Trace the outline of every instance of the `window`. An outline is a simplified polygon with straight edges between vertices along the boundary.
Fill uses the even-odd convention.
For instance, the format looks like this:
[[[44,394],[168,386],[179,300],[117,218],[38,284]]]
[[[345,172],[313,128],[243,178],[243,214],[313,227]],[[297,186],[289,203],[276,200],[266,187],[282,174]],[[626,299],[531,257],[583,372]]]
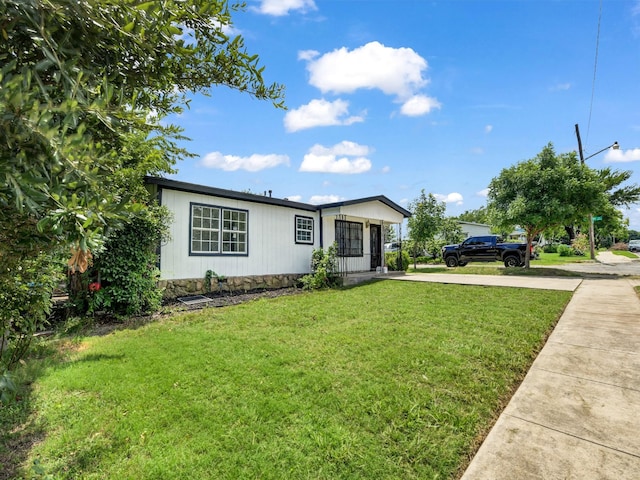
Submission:
[[[335,224],[336,234],[336,241],[338,245],[338,256],[349,257],[363,256],[363,224],[361,223],[340,220],[336,220]]]
[[[247,222],[248,212],[246,211],[199,204],[191,204],[191,227],[190,254],[247,254]]]
[[[313,218],[300,216],[295,216],[295,243],[313,244]]]

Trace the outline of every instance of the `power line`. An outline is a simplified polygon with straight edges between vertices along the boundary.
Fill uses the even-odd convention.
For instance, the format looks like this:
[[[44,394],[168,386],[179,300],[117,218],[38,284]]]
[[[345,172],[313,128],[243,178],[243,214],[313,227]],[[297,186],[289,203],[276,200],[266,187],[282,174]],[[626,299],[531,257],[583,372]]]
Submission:
[[[592,84],[592,89],[590,103],[588,121],[586,139],[588,144],[592,114],[596,80],[597,72],[597,68],[599,48],[600,28],[601,28],[602,8],[603,2],[604,1],[600,0],[599,14],[598,19],[597,33],[595,55],[594,66],[594,70]]]

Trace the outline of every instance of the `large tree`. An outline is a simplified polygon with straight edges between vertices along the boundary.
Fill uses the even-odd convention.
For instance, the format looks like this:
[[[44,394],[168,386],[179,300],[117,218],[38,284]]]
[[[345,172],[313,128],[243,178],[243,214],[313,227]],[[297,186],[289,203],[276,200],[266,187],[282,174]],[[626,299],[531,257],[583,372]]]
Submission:
[[[623,185],[632,177],[633,171],[621,171],[607,167],[597,171],[599,179],[605,190],[608,203],[600,208],[595,214],[603,217],[602,223],[596,225],[596,229],[602,235],[608,235],[619,236],[621,230],[625,228],[625,220],[622,215],[618,210],[621,207],[627,207],[640,201],[640,187],[636,184],[631,184]],[[564,227],[567,234],[571,240],[575,237],[576,231],[576,225],[571,224]]]
[[[419,251],[425,250],[428,241],[432,240],[436,234],[440,231],[444,218],[446,207],[445,203],[437,200],[432,193],[426,194],[423,189],[418,197],[409,204],[409,209],[412,215],[408,218],[409,237],[413,250],[414,268]]]
[[[225,33],[231,24],[232,7],[226,1],[196,0],[166,0],[159,2],[141,2],[130,0],[5,0],[0,5],[0,179],[0,207],[35,217],[41,233],[76,242],[81,251],[100,238],[106,217],[119,211],[128,200],[107,188],[115,174],[120,171],[130,135],[142,132],[148,142],[158,142],[157,136],[169,142],[168,149],[154,148],[165,163],[155,170],[166,171],[175,160],[176,145],[170,141],[180,132],[174,127],[161,125],[158,120],[183,109],[188,92],[207,92],[212,85],[224,85],[282,105],[282,86],[264,84],[257,56],[246,53],[241,36],[231,38]]]
[[[486,206],[482,206],[477,209],[473,210],[467,210],[458,216],[458,220],[463,221],[475,223],[486,224],[489,222],[488,212]]]
[[[599,179],[598,173],[587,166],[580,163],[575,152],[556,155],[552,144],[548,144],[535,158],[520,162],[513,166],[502,170],[500,174],[491,181],[488,195],[488,210],[493,224],[503,229],[510,229],[517,225],[525,229],[528,246],[524,266],[529,267],[531,245],[534,238],[546,229],[569,224],[597,210],[599,206],[606,204],[605,186]]]
[[[105,237],[105,231],[141,208],[139,183],[144,175],[170,172],[175,161],[186,153],[176,143],[181,138],[179,129],[159,122],[170,114],[180,112],[188,103],[187,93],[207,93],[211,86],[227,86],[283,107],[283,86],[265,84],[257,56],[248,53],[240,36],[230,37],[231,15],[239,7],[224,0],[170,0],[143,2],[132,0],[3,0],[0,6],[0,264],[12,266],[0,272],[1,293],[17,306],[34,297],[34,291],[52,283],[37,279],[37,267],[28,269],[34,276],[16,276],[14,268],[38,258],[44,263],[73,251],[70,262],[71,270],[83,270],[89,264],[92,249],[99,248]],[[0,339],[10,335],[21,309],[0,308]]]

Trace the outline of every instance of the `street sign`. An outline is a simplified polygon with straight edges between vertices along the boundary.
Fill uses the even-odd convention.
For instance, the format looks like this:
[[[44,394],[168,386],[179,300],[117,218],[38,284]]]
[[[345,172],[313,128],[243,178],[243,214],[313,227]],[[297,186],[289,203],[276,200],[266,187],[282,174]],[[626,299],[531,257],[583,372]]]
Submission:
[[[602,220],[602,216],[594,216],[592,217],[593,221],[600,221]]]

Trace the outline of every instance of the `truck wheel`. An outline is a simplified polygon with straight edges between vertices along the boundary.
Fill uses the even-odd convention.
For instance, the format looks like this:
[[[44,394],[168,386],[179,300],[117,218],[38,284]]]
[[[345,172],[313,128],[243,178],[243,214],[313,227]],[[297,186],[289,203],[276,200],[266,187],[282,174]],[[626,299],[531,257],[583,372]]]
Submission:
[[[521,262],[518,256],[510,255],[504,258],[504,263],[505,267],[516,267],[521,266]]]
[[[467,262],[460,262],[459,261],[458,266],[463,267],[467,265]]]
[[[447,267],[454,267],[458,266],[458,259],[454,256],[450,256],[446,258],[445,261]]]

